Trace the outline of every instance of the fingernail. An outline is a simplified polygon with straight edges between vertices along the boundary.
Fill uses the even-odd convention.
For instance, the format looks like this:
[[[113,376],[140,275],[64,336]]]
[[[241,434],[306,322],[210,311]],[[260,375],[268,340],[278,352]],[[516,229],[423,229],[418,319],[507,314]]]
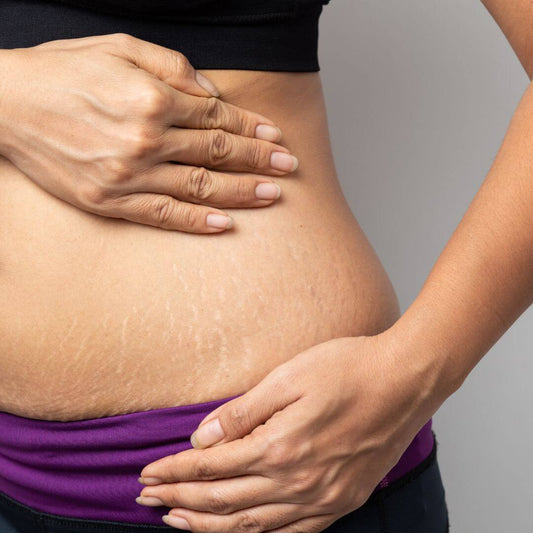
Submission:
[[[277,127],[263,124],[256,126],[255,137],[263,140],[275,142],[281,140],[282,134],[281,130]]]
[[[217,418],[201,426],[191,435],[191,443],[195,448],[200,447],[207,447],[220,441],[225,435],[218,418]]]
[[[164,505],[162,501],[158,498],[149,496],[138,496],[135,501],[139,504],[146,506],[160,506]]]
[[[163,522],[172,527],[177,528],[182,530],[191,531],[191,528],[188,523],[184,518],[175,516],[168,515],[164,515],[162,518]]]
[[[138,482],[145,485],[152,485],[161,484],[162,480],[158,478],[152,477],[138,477]]]
[[[196,78],[197,83],[213,96],[218,97],[221,95],[213,83],[206,77],[199,72],[197,71],[195,76]]]
[[[278,199],[281,194],[281,189],[279,185],[275,183],[270,183],[264,182],[266,183],[261,183],[256,186],[255,191],[255,195],[257,199],[271,200]]]
[[[221,229],[230,229],[233,225],[233,220],[230,216],[215,214],[209,214],[206,218],[206,224],[209,226]]]
[[[273,151],[270,162],[273,169],[289,172],[295,171],[298,166],[298,162],[297,158],[292,155],[286,153],[280,152],[274,152]]]

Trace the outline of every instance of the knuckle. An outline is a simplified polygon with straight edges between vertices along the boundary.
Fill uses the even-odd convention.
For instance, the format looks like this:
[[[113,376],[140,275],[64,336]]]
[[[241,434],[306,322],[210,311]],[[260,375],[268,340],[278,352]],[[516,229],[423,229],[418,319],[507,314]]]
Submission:
[[[312,453],[312,445],[308,442],[298,442],[288,436],[283,436],[269,435],[265,434],[263,438],[267,440],[267,445],[263,459],[267,467],[284,472],[284,476],[303,491],[307,491],[311,489],[315,483],[319,482],[318,472],[314,474],[301,466],[297,472],[292,467],[305,464],[306,460]]]
[[[271,439],[264,458],[265,465],[269,468],[273,470],[278,470],[286,466],[288,459],[290,455],[290,449],[282,442],[276,439]]]
[[[171,73],[170,76],[162,80],[168,83],[169,78],[184,78],[188,76],[189,62],[183,54],[174,50],[166,48],[166,49],[157,52],[156,56],[151,56],[151,60],[157,61],[164,72]]]
[[[213,466],[211,462],[208,458],[204,456],[205,457],[199,457],[193,469],[195,477],[199,479],[208,479],[213,477],[215,475]]]
[[[249,414],[247,410],[244,406],[239,405],[235,405],[230,407],[227,417],[232,430],[238,434],[242,434],[242,432],[249,433],[250,424],[250,418]]]
[[[245,181],[245,179],[238,179],[233,182],[233,193],[232,195],[236,202],[243,204],[247,204],[250,200],[251,196],[255,201],[255,196],[250,192],[249,181]]]
[[[294,390],[295,381],[298,377],[295,373],[294,369],[290,368],[289,365],[281,365],[277,368],[276,377],[276,384],[275,384],[277,391],[281,394],[285,393],[287,394]]]
[[[345,496],[345,491],[340,489],[340,487],[336,485],[330,485],[319,497],[318,505],[322,510],[326,511],[334,508],[343,500],[343,496]]]
[[[163,497],[159,496],[165,503],[176,506],[180,506],[181,497],[180,490],[178,486],[174,484],[164,493]]]
[[[157,83],[149,82],[137,90],[135,96],[135,102],[136,106],[145,117],[151,118],[160,116],[168,107],[168,96],[162,88]]]
[[[167,196],[162,196],[157,199],[153,207],[153,211],[154,217],[157,223],[162,227],[168,227],[173,219],[174,211],[174,206],[173,199]]]
[[[197,167],[192,170],[188,185],[189,188],[188,192],[190,196],[200,200],[207,200],[213,195],[213,177],[210,171],[203,167]]]
[[[294,394],[295,386],[295,378],[297,381],[297,376],[293,368],[292,370],[288,364],[282,364],[275,369],[275,371],[269,377],[269,385],[275,393],[277,395],[285,395],[291,398]]]
[[[237,128],[241,133],[241,134],[253,137],[255,136],[255,131],[259,121],[255,118],[253,118],[245,112],[241,112],[235,117],[235,121],[237,124]]]
[[[78,187],[77,193],[77,197],[81,204],[92,208],[96,208],[100,209],[110,197],[108,189],[99,184],[93,183],[91,182]]]
[[[263,144],[258,141],[251,141],[248,150],[248,161],[250,166],[254,168],[263,168],[270,165],[267,164],[269,157],[269,152]]]
[[[105,41],[118,50],[130,49],[136,45],[136,39],[131,35],[127,33],[123,32],[115,32],[102,37]]]
[[[245,512],[240,514],[237,520],[236,531],[243,532],[257,532],[262,531],[259,520],[255,515],[249,512]]]
[[[182,204],[178,209],[178,219],[182,222],[183,227],[192,229],[198,225],[199,221],[199,214],[195,208],[186,204]]]
[[[212,130],[209,140],[207,151],[208,157],[210,162],[215,164],[223,162],[227,159],[231,151],[231,142],[229,136],[221,129]]]
[[[112,157],[106,159],[104,163],[104,167],[106,174],[106,179],[110,184],[117,185],[129,181],[133,176],[133,169],[124,158]]]
[[[301,495],[305,495],[311,493],[316,486],[319,480],[318,480],[316,475],[307,469],[304,469],[299,471],[294,474],[294,478],[291,483],[292,491],[297,494]]]
[[[109,37],[114,41],[120,43],[131,43],[133,40],[133,36],[127,33],[123,32],[116,32],[109,35]]]
[[[132,127],[131,128],[128,135],[128,141],[127,154],[133,159],[142,159],[158,148],[158,144],[157,140],[153,134],[152,130],[147,124],[143,124]]]
[[[194,532],[203,533],[210,533],[217,530],[213,530],[213,525],[211,521],[208,517],[198,517],[195,521],[190,523]]]
[[[219,514],[226,514],[231,512],[232,508],[226,500],[225,496],[220,490],[216,489],[212,489],[212,491],[205,496],[208,509],[212,512]]]
[[[223,107],[222,103],[218,98],[214,97],[208,97],[202,100],[203,107],[203,121],[202,128],[209,129],[220,128],[222,120],[223,114]]]
[[[188,60],[185,55],[177,51],[172,50],[171,54],[172,66],[172,70],[177,72],[178,76],[185,75],[189,69],[190,64]]]

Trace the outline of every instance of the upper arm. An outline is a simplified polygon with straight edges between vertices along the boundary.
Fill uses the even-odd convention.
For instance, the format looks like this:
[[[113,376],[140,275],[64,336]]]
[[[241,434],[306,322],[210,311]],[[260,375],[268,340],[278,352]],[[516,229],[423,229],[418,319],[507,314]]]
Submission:
[[[485,6],[504,33],[527,73],[530,79],[533,77],[533,0],[481,0]]]

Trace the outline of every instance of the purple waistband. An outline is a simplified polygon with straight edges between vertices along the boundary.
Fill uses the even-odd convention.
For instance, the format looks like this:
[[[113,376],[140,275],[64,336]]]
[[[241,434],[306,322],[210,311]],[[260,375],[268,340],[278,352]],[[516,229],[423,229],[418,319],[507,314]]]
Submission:
[[[158,409],[115,416],[71,422],[36,420],[0,412],[0,491],[10,497],[39,511],[69,517],[141,524],[164,525],[160,517],[168,511],[167,507],[151,508],[138,505],[135,500],[142,488],[137,479],[143,467],[159,458],[191,448],[189,437],[204,417],[217,407],[235,397],[205,403]],[[434,443],[430,419],[421,430],[395,466],[375,489],[381,489],[413,468],[430,454]]]

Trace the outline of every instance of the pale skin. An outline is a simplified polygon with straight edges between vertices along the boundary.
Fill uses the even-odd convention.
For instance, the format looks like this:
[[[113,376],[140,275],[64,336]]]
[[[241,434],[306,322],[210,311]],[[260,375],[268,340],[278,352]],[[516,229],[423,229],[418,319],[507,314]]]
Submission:
[[[145,483],[139,503],[146,505],[164,505],[173,508],[163,521],[176,528],[201,532],[240,531],[319,532],[345,514],[363,505],[376,485],[397,461],[420,428],[463,383],[466,377],[505,331],[533,303],[533,84],[529,85],[518,105],[500,149],[485,180],[430,273],[418,297],[396,323],[378,335],[339,338],[316,345],[274,369],[253,389],[207,416],[192,437],[194,449],[161,459],[143,468],[140,481]],[[528,0],[515,1],[512,6],[500,0],[485,0],[485,4],[505,34],[531,79],[533,72],[533,4]]]

